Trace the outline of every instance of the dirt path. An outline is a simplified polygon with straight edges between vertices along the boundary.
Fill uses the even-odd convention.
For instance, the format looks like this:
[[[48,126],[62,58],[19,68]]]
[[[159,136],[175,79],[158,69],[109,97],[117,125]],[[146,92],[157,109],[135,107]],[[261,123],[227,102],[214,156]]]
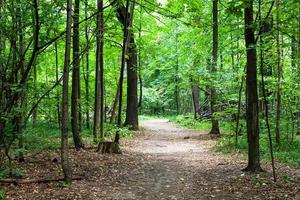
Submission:
[[[5,189],[10,190],[6,199],[139,199],[143,200],[168,199],[229,199],[300,199],[299,188],[299,170],[283,166],[278,170],[282,177],[290,177],[289,181],[282,179],[276,186],[269,181],[270,173],[265,173],[258,176],[245,173],[240,170],[246,165],[245,161],[239,161],[228,156],[219,155],[210,150],[216,144],[209,135],[182,128],[177,128],[166,120],[149,120],[142,123],[143,131],[132,140],[123,143],[123,155],[100,155],[92,150],[71,153],[76,174],[84,174],[84,180],[74,182],[71,187],[62,187],[57,184],[35,184],[20,186],[10,186]],[[35,176],[42,176],[46,173],[57,174],[61,173],[59,165],[51,163],[51,158],[60,155],[56,152],[49,155],[36,164]],[[23,167],[29,170],[29,164]]]

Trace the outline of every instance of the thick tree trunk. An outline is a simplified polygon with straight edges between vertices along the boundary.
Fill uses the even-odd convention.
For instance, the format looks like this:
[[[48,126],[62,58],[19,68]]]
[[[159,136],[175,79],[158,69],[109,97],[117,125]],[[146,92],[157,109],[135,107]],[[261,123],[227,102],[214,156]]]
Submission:
[[[128,49],[129,55],[129,57],[127,61],[127,103],[126,116],[125,125],[129,127],[133,130],[138,130],[138,105],[137,84],[138,80],[137,69],[137,50],[136,45],[134,39],[134,35],[135,34],[131,33],[130,41]]]
[[[71,117],[72,132],[73,136],[74,143],[76,150],[79,150],[84,147],[80,137],[79,129],[78,124],[78,112],[79,90],[79,85],[80,61],[80,57],[79,36],[79,12],[80,0],[75,0],[74,12],[73,19],[73,67],[72,82],[72,86]]]
[[[117,11],[118,12],[118,16],[117,16],[120,22],[124,21],[123,28],[123,42],[122,51],[121,66],[120,70],[119,89],[119,96],[118,119],[118,128],[121,128],[122,126],[122,105],[123,89],[124,71],[125,67],[127,47],[129,42],[128,40],[130,37],[130,33],[128,29],[129,29],[130,25],[131,24],[127,23],[129,18],[130,17],[128,12],[129,8],[129,0],[127,0],[125,9],[124,11],[124,6],[118,6]],[[120,139],[120,135],[118,129],[115,136],[114,142],[118,144]]]
[[[96,70],[95,91],[95,99],[94,120],[94,139],[96,139],[99,134],[102,139],[103,135],[103,104],[102,99],[103,94],[100,93],[103,89],[103,37],[103,12],[99,12],[97,16],[97,39],[96,66]],[[103,2],[102,0],[98,0],[97,3],[97,7],[99,11],[102,10]]]
[[[72,0],[67,0],[67,5],[66,9],[67,13],[66,28],[66,35],[65,56],[64,67],[63,78],[63,82],[62,103],[62,123],[61,121],[62,126],[61,147],[61,159],[62,167],[64,175],[64,179],[66,183],[71,183],[72,181],[72,172],[68,156],[68,104],[69,106],[68,99],[68,93],[69,71],[70,60],[71,38],[71,32],[72,4]]]
[[[138,80],[137,65],[137,48],[135,43],[134,34],[131,30],[127,30],[130,32],[128,32],[126,37],[127,39],[126,43],[128,44],[128,48],[126,48],[126,54],[128,51],[127,68],[127,101],[126,116],[125,125],[129,127],[133,130],[138,130],[138,105],[137,84]],[[135,1],[134,3],[133,1],[129,12],[124,5],[120,4],[117,5],[117,12],[118,16],[117,16],[120,23],[125,27],[132,27]],[[125,16],[127,15],[128,17]]]
[[[259,127],[258,108],[258,104],[257,81],[257,57],[256,52],[254,31],[253,12],[253,0],[250,0],[246,5],[244,12],[245,16],[245,39],[247,55],[247,64],[246,71],[247,79],[246,77],[247,95],[247,113],[246,111],[247,117],[247,125],[248,147],[248,165],[245,170],[253,172],[260,171],[261,169],[260,163],[259,142]]]
[[[212,64],[211,71],[213,79],[213,81],[216,77],[218,52],[218,0],[213,0],[213,43],[212,60]],[[215,117],[217,98],[216,90],[212,82],[211,87],[211,96],[210,100],[211,104],[211,119],[212,127],[210,133],[210,134],[219,135],[220,135],[219,125],[216,115]]]

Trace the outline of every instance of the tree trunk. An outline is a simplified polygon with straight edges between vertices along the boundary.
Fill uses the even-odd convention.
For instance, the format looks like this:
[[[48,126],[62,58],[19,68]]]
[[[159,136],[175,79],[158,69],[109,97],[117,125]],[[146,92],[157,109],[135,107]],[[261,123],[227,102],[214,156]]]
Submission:
[[[138,53],[138,71],[139,87],[139,97],[138,106],[140,112],[142,108],[143,91],[143,87],[142,70],[142,65],[141,50],[141,46],[139,46]],[[142,29],[142,7],[140,4],[140,9],[139,16],[140,14],[139,25],[139,32],[138,36],[140,40],[141,39]],[[141,1],[140,3],[142,3],[142,0]]]
[[[259,145],[259,127],[258,108],[258,104],[257,81],[257,63],[256,65],[257,57],[256,52],[254,31],[253,12],[253,0],[250,0],[246,5],[244,12],[245,22],[245,40],[247,56],[247,64],[246,71],[247,79],[246,77],[247,95],[247,113],[246,111],[247,117],[247,125],[248,147],[248,166],[244,169],[247,171],[256,172],[261,170],[260,162]]]
[[[89,43],[88,26],[88,25],[86,22],[85,29],[85,39],[87,44],[86,53],[86,65],[85,80],[85,89],[86,107],[86,123],[87,129],[90,129],[90,105],[89,100],[90,102],[90,98],[89,93],[90,95],[89,86],[89,74],[90,76],[89,67],[89,48],[90,50]],[[85,16],[87,19],[88,15],[87,11],[88,7],[88,3],[86,0],[85,5]]]
[[[212,61],[212,66],[211,71],[213,79],[214,81],[216,77],[218,52],[218,0],[213,0],[213,42]],[[210,98],[211,106],[211,119],[212,127],[210,133],[210,134],[219,135],[220,135],[219,124],[216,116],[215,115],[216,109],[216,105],[217,97],[216,90],[213,83],[212,82],[211,89],[211,100]]]
[[[97,39],[96,66],[96,70],[95,91],[95,99],[94,120],[94,139],[98,138],[99,133],[102,139],[103,130],[102,125],[103,121],[103,106],[102,108],[103,102],[101,102],[102,96],[101,92],[103,88],[102,84],[100,83],[103,83],[101,76],[103,76],[103,33],[103,13],[102,11],[98,13],[97,18]],[[98,11],[102,10],[103,3],[102,0],[98,0],[97,3],[97,7]]]
[[[82,113],[82,104],[81,95],[82,97],[81,92],[81,83],[80,70],[79,72],[78,87],[78,110],[79,108],[78,113],[78,128],[79,132],[82,132],[82,127],[83,129],[82,125],[83,121],[82,123],[83,118]]]
[[[79,93],[78,95],[79,89],[79,81],[80,65],[80,61],[79,32],[79,12],[80,0],[75,0],[74,12],[73,19],[73,65],[72,84],[72,88],[71,115],[71,119],[72,131],[74,143],[76,150],[80,150],[83,146],[80,136],[78,124],[78,109]]]
[[[21,96],[19,106],[20,112],[16,112],[18,113],[16,119],[16,130],[18,137],[18,149],[19,147],[18,159],[19,163],[24,161],[24,156],[23,152],[24,146],[24,138],[23,134],[24,130],[24,119],[26,95],[25,88],[23,88],[21,93],[20,96]],[[22,11],[20,7],[17,7],[16,13],[17,17],[17,21],[19,32],[18,30],[19,44],[19,55],[18,59],[19,59],[18,63],[21,73],[22,77],[24,75],[25,67],[24,63],[25,61],[23,56],[25,49],[24,45],[23,26],[22,15]],[[19,4],[21,2],[17,1],[18,5]]]
[[[99,61],[100,69],[100,137],[101,139],[104,138],[104,97],[104,65],[103,61],[104,39],[104,18],[102,8],[103,10],[103,0],[98,0],[98,10],[102,12],[99,13],[99,24],[100,22],[98,29],[99,27],[100,39],[100,43],[98,44],[100,49]]]
[[[68,93],[69,71],[70,60],[71,38],[71,29],[72,7],[72,0],[67,0],[67,5],[66,9],[67,13],[66,26],[66,35],[65,56],[64,66],[63,79],[63,83],[62,104],[62,123],[61,121],[62,126],[61,147],[61,159],[62,167],[64,175],[64,179],[66,183],[71,183],[72,181],[72,172],[68,156],[68,103]]]
[[[126,41],[125,42],[127,46],[124,53],[126,54],[128,51],[127,68],[127,101],[126,116],[125,125],[129,127],[133,130],[138,130],[138,105],[137,84],[138,80],[137,65],[137,48],[135,43],[134,34],[131,29],[133,20],[134,10],[135,1],[133,1],[129,12],[124,5],[120,4],[117,5],[117,16],[119,21],[126,29],[129,28],[126,32]],[[121,85],[120,88],[122,90]],[[120,105],[120,99],[119,102]]]
[[[61,118],[60,105],[59,86],[57,89],[57,97],[56,102],[57,100],[56,104],[57,110],[57,120],[59,128],[61,128]],[[58,58],[59,60],[58,55],[58,51],[57,42],[55,42],[55,61],[56,65],[55,63],[56,69],[56,82],[60,81],[59,80],[59,69]],[[34,75],[36,76],[36,74]],[[36,79],[36,77],[34,78]]]
[[[117,9],[118,15],[119,13],[118,18],[120,22],[124,21],[123,26],[123,42],[122,51],[121,66],[120,70],[119,89],[119,96],[118,119],[118,128],[121,128],[122,126],[122,105],[123,89],[123,85],[124,73],[126,58],[127,47],[128,43],[129,43],[128,38],[130,38],[130,34],[129,30],[130,24],[126,22],[128,22],[129,15],[128,11],[129,7],[129,0],[127,0],[125,9],[124,11],[124,6],[119,6]],[[118,130],[117,129],[114,142],[118,144],[119,143],[120,135]]]
[[[33,74],[34,78],[33,76],[34,86],[34,99],[37,100],[38,98],[38,94],[37,96],[38,91],[37,84],[37,67],[35,64],[33,67]],[[38,112],[38,108],[36,108],[33,110],[32,119],[32,123],[33,127],[36,127]]]
[[[277,13],[276,11],[277,29],[276,41],[277,45],[277,93],[276,97],[277,101],[276,108],[276,125],[275,129],[276,137],[276,142],[278,146],[280,143],[280,124],[281,106],[281,86],[282,68],[282,58],[281,60],[282,54],[282,50],[280,40],[281,23],[280,20],[280,0],[276,0],[276,5]]]
[[[127,63],[127,103],[126,116],[125,125],[129,127],[133,130],[138,130],[138,105],[137,84],[138,80],[137,71],[137,50],[136,45],[134,39],[134,35],[135,34],[131,33],[130,41],[128,49],[129,55]],[[133,15],[133,13],[130,14]]]
[[[115,119],[115,115],[118,103],[119,96],[120,90],[120,82],[119,80],[117,87],[117,89],[114,101],[113,102],[112,110],[110,118],[110,124],[114,124],[113,123]]]
[[[193,107],[194,115],[194,119],[198,119],[198,118],[200,115],[200,102],[199,104],[200,96],[200,92],[198,84],[191,78],[192,86],[192,93]]]
[[[175,97],[176,113],[178,116],[179,114],[179,76],[178,78],[179,74],[179,60],[178,56],[179,58],[178,45],[178,36],[176,32],[175,35],[175,41],[176,55],[175,72],[175,92],[174,90]]]

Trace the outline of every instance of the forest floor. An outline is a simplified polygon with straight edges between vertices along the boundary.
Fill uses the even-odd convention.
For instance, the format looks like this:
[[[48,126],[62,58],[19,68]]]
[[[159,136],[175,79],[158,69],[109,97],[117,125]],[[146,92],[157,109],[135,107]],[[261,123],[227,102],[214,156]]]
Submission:
[[[300,169],[292,168],[285,165],[276,164],[279,177],[279,182],[272,183],[269,163],[263,163],[263,167],[267,172],[255,175],[240,171],[246,166],[247,162],[237,154],[226,155],[215,153],[212,149],[216,142],[208,134],[176,127],[167,120],[145,120],[142,124],[142,130],[138,132],[133,139],[122,142],[123,155],[103,155],[95,152],[95,148],[91,148],[77,152],[73,150],[70,151],[73,166],[74,174],[83,176],[82,180],[74,181],[70,187],[57,182],[47,183],[0,186],[7,191],[6,199],[129,199],[147,199],[151,200],[160,199],[214,199],[218,200],[225,199],[300,199]],[[60,164],[52,162],[53,158],[59,158],[59,151],[50,151],[42,154],[33,155],[22,165],[22,169],[28,174],[28,178],[51,177],[61,175]]]

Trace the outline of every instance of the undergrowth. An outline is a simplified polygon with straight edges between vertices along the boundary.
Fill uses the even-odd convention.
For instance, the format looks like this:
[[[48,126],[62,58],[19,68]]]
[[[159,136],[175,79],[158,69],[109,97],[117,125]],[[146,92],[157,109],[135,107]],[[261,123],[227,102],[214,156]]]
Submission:
[[[0,190],[0,200],[4,199],[6,195],[6,191],[1,189]]]
[[[29,123],[24,134],[24,144],[26,148],[21,151],[33,151],[54,150],[60,148],[61,132],[60,128],[55,124],[43,121],[39,121],[34,127]],[[104,127],[105,140],[113,140],[114,136],[118,129],[121,137],[130,138],[134,133],[127,128],[118,128],[114,125],[110,124],[105,124]],[[88,129],[84,128],[81,132],[80,135],[85,145],[86,144],[95,144],[95,142],[93,139],[93,134],[92,129]],[[73,143],[71,127],[69,127],[69,141],[71,147]]]
[[[218,142],[214,149],[215,151],[225,153],[229,153],[238,152],[246,155],[248,151],[248,147],[246,130],[245,121],[241,121],[242,127],[241,131],[242,135],[238,137],[237,143],[236,141],[234,132],[235,128],[235,122],[220,121],[220,125],[221,137]],[[291,133],[287,134],[283,129],[280,134],[282,134],[280,146],[276,145],[273,136],[272,140],[274,148],[274,154],[275,160],[284,163],[294,166],[299,167],[300,165],[300,137],[295,136],[292,140],[291,137]],[[195,120],[192,115],[184,116],[169,116],[170,121],[180,126],[181,126],[202,131],[209,132],[211,125],[209,120]],[[260,132],[260,148],[261,158],[264,160],[270,160],[269,140],[267,136],[267,132],[265,128],[261,128]],[[271,126],[272,131],[274,127]],[[272,134],[275,132],[273,130]]]

